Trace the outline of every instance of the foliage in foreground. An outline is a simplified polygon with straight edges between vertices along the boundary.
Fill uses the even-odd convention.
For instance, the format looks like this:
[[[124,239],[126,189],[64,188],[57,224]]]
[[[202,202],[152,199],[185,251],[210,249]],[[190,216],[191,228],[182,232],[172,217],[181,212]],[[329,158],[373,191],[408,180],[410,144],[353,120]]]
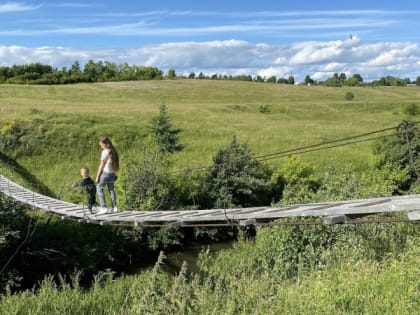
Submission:
[[[12,287],[17,286],[22,279],[17,270],[13,267],[11,263],[14,257],[18,254],[18,250],[24,245],[33,228],[31,221],[25,213],[25,207],[14,202],[0,195],[0,253],[2,254],[0,257],[0,288],[4,288],[7,286]],[[11,209],[8,211],[1,211],[4,209]]]
[[[8,294],[1,297],[2,314],[222,314],[416,314],[420,309],[420,283],[418,273],[420,253],[418,225],[412,223],[400,225],[340,226],[323,228],[339,230],[335,245],[317,253],[316,263],[307,263],[304,258],[313,258],[317,248],[313,242],[302,251],[296,251],[295,274],[281,274],[281,268],[285,267],[283,257],[287,252],[286,243],[292,243],[291,238],[299,229],[301,234],[306,234],[308,240],[323,236],[325,231],[320,230],[311,232],[304,227],[281,227],[261,229],[254,243],[240,240],[233,249],[221,252],[214,257],[204,250],[201,256],[199,273],[188,275],[185,264],[177,276],[171,276],[160,269],[165,257],[160,256],[154,268],[138,275],[114,279],[111,273],[104,273],[97,276],[92,289],[86,292],[78,285],[80,275],[75,273],[70,284],[64,280],[58,287],[51,278],[46,278],[39,290],[26,291],[16,295]],[[386,235],[388,246],[378,246]]]

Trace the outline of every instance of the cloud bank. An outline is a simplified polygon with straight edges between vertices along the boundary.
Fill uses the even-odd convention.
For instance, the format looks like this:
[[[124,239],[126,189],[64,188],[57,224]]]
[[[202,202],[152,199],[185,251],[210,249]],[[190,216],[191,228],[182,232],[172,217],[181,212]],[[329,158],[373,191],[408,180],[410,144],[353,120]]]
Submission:
[[[217,74],[238,75],[242,74],[267,77],[274,75],[278,77],[286,77],[293,75],[297,81],[302,81],[307,74],[316,80],[323,80],[331,76],[335,72],[339,73],[343,72],[347,75],[360,74],[366,82],[388,75],[413,79],[420,75],[420,48],[416,43],[404,42],[382,42],[366,43],[356,36],[352,36],[347,39],[334,41],[314,41],[293,43],[284,45],[256,44],[239,40],[231,40],[200,42],[190,41],[148,45],[136,48],[118,49],[86,49],[55,47],[42,47],[34,48],[18,46],[0,46],[0,66],[18,65],[38,62],[51,65],[57,68],[68,67],[76,61],[83,65],[89,60],[114,62],[118,64],[125,63],[132,65],[157,67],[162,70],[174,69],[178,75],[187,75],[192,72],[202,72],[207,75]]]

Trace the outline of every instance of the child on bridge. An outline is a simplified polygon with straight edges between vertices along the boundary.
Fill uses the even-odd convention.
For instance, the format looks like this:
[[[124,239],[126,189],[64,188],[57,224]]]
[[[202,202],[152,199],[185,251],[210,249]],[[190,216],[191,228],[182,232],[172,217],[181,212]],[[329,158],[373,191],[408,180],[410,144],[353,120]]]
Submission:
[[[82,167],[80,171],[80,173],[83,179],[75,184],[73,185],[76,187],[83,187],[85,190],[87,194],[88,208],[90,214],[93,214],[92,210],[94,205],[95,206],[97,205],[96,198],[96,193],[97,191],[95,182],[90,178],[89,173],[89,168],[87,167]]]

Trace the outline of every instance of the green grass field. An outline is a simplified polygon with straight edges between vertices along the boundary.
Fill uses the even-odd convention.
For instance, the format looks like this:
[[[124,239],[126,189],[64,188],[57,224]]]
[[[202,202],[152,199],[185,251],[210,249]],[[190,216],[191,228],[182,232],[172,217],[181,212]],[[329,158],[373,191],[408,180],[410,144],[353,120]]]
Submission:
[[[109,135],[120,152],[122,159],[135,158],[146,142],[150,119],[159,114],[159,104],[166,104],[175,127],[182,129],[179,140],[186,148],[174,156],[174,168],[179,170],[208,165],[218,150],[228,144],[234,135],[242,142],[247,142],[255,155],[263,155],[347,137],[395,126],[408,117],[403,111],[408,105],[420,103],[420,89],[416,87],[385,87],[381,88],[359,87],[332,88],[316,86],[295,86],[252,82],[178,79],[173,80],[125,82],[48,86],[24,85],[0,85],[0,121],[2,125],[0,131],[3,136],[13,120],[32,120],[39,118],[49,121],[55,129],[47,131],[53,133],[56,141],[38,149],[41,153],[35,155],[18,157],[18,162],[50,185],[54,182],[64,182],[64,178],[78,179],[78,168],[86,164],[96,171],[99,148],[96,141],[100,135]],[[362,171],[368,167],[372,152],[371,141],[332,149],[303,154],[301,158],[321,170],[329,164],[352,163],[358,169]],[[350,102],[345,99],[346,92],[352,92],[356,97]],[[275,166],[283,159],[273,159],[268,163]],[[268,108],[268,113],[261,113],[260,106]]]
[[[404,119],[416,120],[416,116],[407,117],[407,106],[420,104],[420,87],[389,87],[379,88],[361,87],[331,88],[315,86],[294,86],[249,82],[196,80],[173,80],[46,86],[0,85],[0,144],[4,145],[12,129],[21,134],[21,143],[0,152],[20,168],[24,168],[33,176],[26,179],[25,186],[35,179],[39,180],[64,199],[72,196],[71,183],[79,179],[79,168],[84,165],[90,166],[94,177],[99,158],[98,136],[109,135],[119,150],[122,164],[141,157],[141,152],[148,142],[150,119],[159,114],[159,104],[165,104],[175,127],[182,129],[180,140],[186,149],[174,155],[173,170],[181,170],[210,164],[219,149],[226,146],[235,135],[242,142],[247,142],[255,155],[269,154],[397,126]],[[412,222],[364,225],[273,227],[259,228],[254,242],[242,241],[219,255],[202,252],[199,274],[188,275],[184,269],[174,277],[160,270],[161,260],[153,268],[134,276],[124,276],[115,280],[106,273],[98,275],[89,291],[80,287],[74,275],[72,285],[63,282],[59,290],[50,277],[45,279],[40,290],[0,296],[0,314],[55,314],[59,313],[108,314],[251,314],[415,314],[419,311],[418,268],[419,263],[418,226]],[[300,158],[321,172],[328,165],[352,164],[361,174],[368,171],[373,158],[372,141],[302,154]],[[284,279],[279,272],[296,266],[294,277]],[[334,240],[326,251],[320,245],[334,233]],[[273,169],[285,160],[279,158],[268,161]],[[0,172],[14,175],[11,170],[0,163]],[[353,101],[344,100],[347,91],[356,95]],[[261,107],[269,110],[262,114]]]

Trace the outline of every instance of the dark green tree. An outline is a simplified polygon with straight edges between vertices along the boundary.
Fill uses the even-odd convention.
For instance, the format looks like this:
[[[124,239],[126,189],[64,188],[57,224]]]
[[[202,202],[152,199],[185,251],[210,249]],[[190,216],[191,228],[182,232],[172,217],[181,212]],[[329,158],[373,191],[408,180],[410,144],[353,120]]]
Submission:
[[[255,82],[264,82],[265,80],[262,76],[258,75],[257,76],[255,79]]]
[[[173,124],[166,105],[163,104],[159,106],[159,115],[152,118],[150,125],[150,129],[155,140],[157,146],[161,152],[173,153],[182,150],[183,146],[179,144],[179,134],[182,130],[173,127]]]
[[[358,86],[362,84],[363,83],[363,79],[360,74],[354,74],[353,76],[347,79],[344,83],[345,85],[350,86]]]
[[[97,82],[102,73],[103,67],[102,61],[100,61],[96,63],[92,60],[89,60],[85,65],[83,71],[83,72],[86,76],[89,82]]]
[[[306,75],[304,81],[305,84],[308,85],[314,84],[314,81],[315,80],[311,79],[310,75]]]
[[[168,78],[170,79],[174,79],[176,78],[176,74],[175,69],[169,69],[167,75]]]
[[[277,79],[276,76],[271,76],[267,79],[267,83],[276,83]]]
[[[271,201],[269,195],[270,186],[268,177],[260,161],[253,159],[248,145],[239,143],[235,136],[226,148],[219,150],[213,160],[213,165],[208,173],[204,182],[203,192],[205,192],[203,206],[210,208],[222,208],[259,206],[266,205]]]
[[[342,86],[342,82],[339,78],[338,73],[334,73],[333,76],[324,81],[324,85],[331,87],[340,87]]]

